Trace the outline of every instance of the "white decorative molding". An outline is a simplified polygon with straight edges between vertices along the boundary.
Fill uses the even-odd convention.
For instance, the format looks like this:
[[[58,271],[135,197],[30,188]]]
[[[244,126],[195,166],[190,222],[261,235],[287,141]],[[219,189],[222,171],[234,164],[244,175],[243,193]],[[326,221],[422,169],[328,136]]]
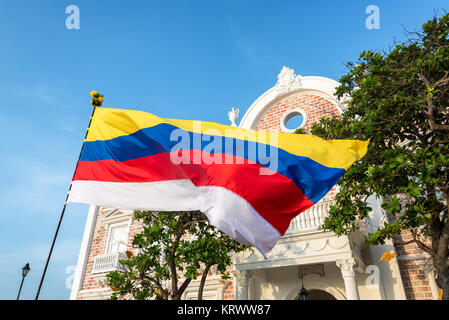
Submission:
[[[305,232],[288,233],[281,237],[273,249],[266,255],[266,259],[256,250],[248,250],[234,256],[236,270],[251,270],[287,266],[292,266],[331,262],[338,260],[354,259],[358,272],[364,272],[365,264],[362,254],[362,250],[364,242],[363,235],[360,231],[353,232],[347,236],[338,236],[334,233],[316,229]]]
[[[300,265],[335,261],[337,259],[343,259],[350,258],[354,255],[347,236],[338,237],[333,233],[319,231],[321,232],[315,232],[285,236],[280,239],[276,245],[267,255],[266,260],[257,250],[243,252],[235,255],[235,264],[237,270],[247,270],[286,266]]]
[[[102,288],[98,289],[94,289],[84,290],[79,291],[79,296],[81,300],[105,300],[109,299],[113,291],[108,288]]]
[[[297,90],[302,88],[301,81],[301,76],[299,75],[295,75],[294,70],[285,66],[284,66],[281,71],[278,75],[278,80],[275,86],[275,89],[277,96],[293,91]]]
[[[240,110],[233,107],[228,113],[228,117],[231,122],[231,126],[236,127],[237,127],[237,125],[236,123],[238,118],[239,112]]]
[[[280,127],[283,132],[288,133],[294,133],[296,130],[305,126],[307,122],[308,116],[307,118],[307,113],[302,110],[298,108],[292,110],[290,110],[284,113],[280,121]],[[303,119],[302,123],[297,127],[293,129],[288,129],[286,126],[287,122],[293,117],[298,115],[302,115]]]
[[[355,271],[356,261],[353,259],[346,259],[344,260],[337,260],[336,263],[337,267],[339,267],[342,273],[342,274],[355,275]]]

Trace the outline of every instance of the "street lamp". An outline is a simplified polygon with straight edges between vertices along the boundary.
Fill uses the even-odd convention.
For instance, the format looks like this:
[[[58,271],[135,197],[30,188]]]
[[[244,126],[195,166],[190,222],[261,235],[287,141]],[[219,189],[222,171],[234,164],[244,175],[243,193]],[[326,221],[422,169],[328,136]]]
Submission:
[[[28,273],[29,273],[30,269],[29,263],[27,263],[22,269],[22,279],[18,294],[17,299],[18,301],[20,296],[20,295],[22,288],[24,280]]]
[[[301,277],[302,283],[302,287],[299,293],[299,300],[307,300],[308,298],[308,292],[304,287],[304,282],[302,268],[300,265]]]
[[[303,286],[302,289],[300,291],[299,296],[299,300],[307,300],[308,298],[308,292]]]

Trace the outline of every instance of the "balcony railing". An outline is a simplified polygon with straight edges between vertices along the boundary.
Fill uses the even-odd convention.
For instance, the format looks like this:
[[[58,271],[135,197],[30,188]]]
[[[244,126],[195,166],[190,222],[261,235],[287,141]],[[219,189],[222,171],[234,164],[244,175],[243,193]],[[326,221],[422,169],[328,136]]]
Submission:
[[[124,272],[122,271],[126,271],[120,262],[120,260],[126,260],[127,256],[124,252],[120,252],[113,253],[100,255],[94,257],[94,263],[92,271],[92,274],[103,273],[114,271],[119,271]]]
[[[286,232],[286,235],[289,234],[299,233],[309,231],[317,230],[324,222],[325,217],[327,217],[330,205],[334,203],[331,201],[322,201],[324,202],[319,202],[309,209],[300,214],[292,220],[290,225]]]

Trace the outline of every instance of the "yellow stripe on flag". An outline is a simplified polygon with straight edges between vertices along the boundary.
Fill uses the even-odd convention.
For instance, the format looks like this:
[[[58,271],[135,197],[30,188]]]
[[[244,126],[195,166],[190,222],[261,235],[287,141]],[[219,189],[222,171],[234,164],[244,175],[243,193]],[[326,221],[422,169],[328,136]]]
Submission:
[[[134,133],[139,130],[165,123],[190,132],[208,134],[263,143],[282,149],[294,155],[306,157],[328,167],[348,169],[354,161],[360,160],[366,153],[369,141],[349,140],[325,140],[315,136],[309,135],[266,132],[266,134],[256,131],[243,129],[211,122],[201,121],[169,119],[161,118],[147,112],[131,110],[97,107],[87,136],[85,141],[107,140]]]

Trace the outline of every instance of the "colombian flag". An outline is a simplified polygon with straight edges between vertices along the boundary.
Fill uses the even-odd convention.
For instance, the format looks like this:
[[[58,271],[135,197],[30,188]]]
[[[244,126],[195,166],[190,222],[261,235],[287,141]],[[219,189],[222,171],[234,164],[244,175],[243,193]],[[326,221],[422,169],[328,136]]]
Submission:
[[[200,210],[207,215],[211,223],[237,241],[252,244],[264,254],[269,251],[286,231],[292,219],[315,204],[332,188],[351,165],[364,156],[367,150],[368,141],[346,140],[324,140],[315,136],[249,130],[203,121],[165,119],[140,111],[96,107],[71,186],[68,202],[78,202],[108,207],[162,211]]]

